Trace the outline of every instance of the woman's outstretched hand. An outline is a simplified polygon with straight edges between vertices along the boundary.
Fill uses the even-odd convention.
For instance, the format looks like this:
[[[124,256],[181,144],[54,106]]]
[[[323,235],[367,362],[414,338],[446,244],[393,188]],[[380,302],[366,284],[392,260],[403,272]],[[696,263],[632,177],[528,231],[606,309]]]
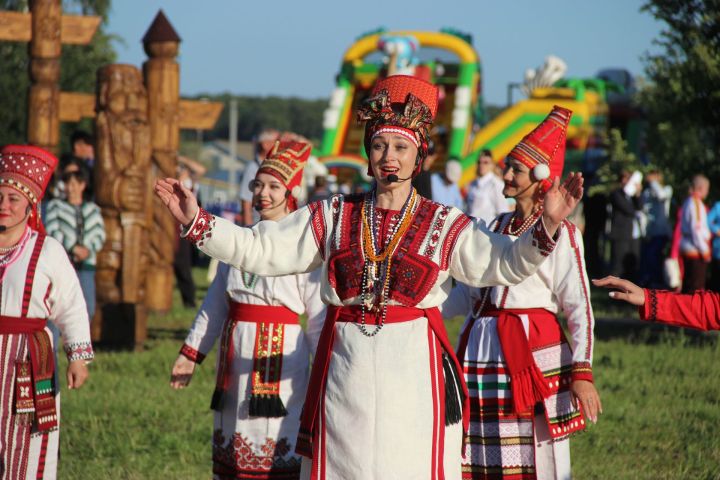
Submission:
[[[592,283],[596,286],[614,290],[608,293],[610,297],[617,300],[622,300],[637,306],[643,306],[645,303],[645,294],[644,289],[629,281],[624,279],[612,276],[608,276],[601,279],[593,279]]]
[[[189,226],[192,222],[198,210],[198,205],[197,200],[193,193],[174,178],[157,179],[154,188],[155,192],[177,221],[184,226]]]
[[[571,172],[561,185],[558,176],[554,179],[552,187],[546,193],[544,199],[544,205],[543,220],[550,236],[554,235],[557,229],[562,222],[575,208],[582,198],[583,194],[583,186],[584,180],[581,173]]]

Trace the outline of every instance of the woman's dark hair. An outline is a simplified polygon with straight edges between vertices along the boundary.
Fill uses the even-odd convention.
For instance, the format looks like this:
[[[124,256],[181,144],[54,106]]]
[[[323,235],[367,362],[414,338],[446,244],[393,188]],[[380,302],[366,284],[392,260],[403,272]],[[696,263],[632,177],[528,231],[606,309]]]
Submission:
[[[79,181],[85,183],[85,188],[83,192],[83,200],[87,201],[92,199],[92,193],[90,187],[90,173],[89,169],[84,161],[75,157],[69,157],[63,164],[60,174],[60,178],[64,181],[69,180],[68,176],[74,176]],[[76,166],[78,169],[73,169],[73,172],[65,173],[69,166]]]

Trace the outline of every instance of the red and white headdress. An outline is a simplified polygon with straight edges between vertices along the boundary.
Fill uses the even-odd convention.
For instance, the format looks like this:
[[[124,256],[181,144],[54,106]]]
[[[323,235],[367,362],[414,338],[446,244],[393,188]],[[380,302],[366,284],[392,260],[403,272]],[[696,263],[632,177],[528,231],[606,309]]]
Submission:
[[[30,227],[36,230],[42,230],[42,225],[38,213],[37,208],[43,196],[58,162],[57,158],[49,152],[39,147],[28,145],[5,145],[0,152],[0,185],[7,185],[19,191],[29,200],[32,209],[29,221]]]
[[[555,105],[549,115],[531,132],[522,139],[511,151],[508,156],[516,159],[531,169],[534,179],[542,182],[543,190],[547,190],[551,185],[554,178],[561,176],[564,166],[567,129],[572,115],[571,110]]]
[[[358,121],[367,121],[365,131],[364,146],[368,155],[372,138],[380,133],[393,133],[401,135],[414,143],[418,149],[418,160],[414,174],[418,172],[422,161],[427,156],[429,136],[429,129],[436,115],[438,106],[438,88],[434,85],[417,77],[402,75],[396,75],[383,79],[377,83],[370,97],[366,99],[358,111]],[[368,175],[373,174],[368,166]]]
[[[303,170],[311,152],[311,145],[307,143],[294,141],[286,142],[277,141],[260,166],[258,173],[266,173],[273,176],[283,183],[290,193],[288,200],[288,204],[291,211],[297,209],[297,198],[300,192]]]

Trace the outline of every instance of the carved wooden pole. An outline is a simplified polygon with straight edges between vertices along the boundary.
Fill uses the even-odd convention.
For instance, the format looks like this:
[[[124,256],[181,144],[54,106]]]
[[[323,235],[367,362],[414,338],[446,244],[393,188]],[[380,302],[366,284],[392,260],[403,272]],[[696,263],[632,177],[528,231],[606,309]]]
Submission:
[[[151,134],[153,167],[156,177],[175,177],[177,173],[177,157],[179,146],[180,117],[179,98],[179,65],[175,60],[181,40],[161,10],[143,38],[144,48],[150,59],[143,64],[145,83],[149,97],[148,112]],[[163,204],[156,197],[153,209],[153,230],[150,236],[150,267],[148,276],[146,304],[152,310],[164,312],[171,308],[174,279],[173,262],[178,232],[176,223]]]
[[[29,94],[28,127],[28,137],[29,143],[40,146],[56,153],[59,141],[60,87],[59,89],[61,42],[61,0],[31,0],[30,5],[32,13],[32,37],[30,43],[30,70],[31,84]]]
[[[108,65],[98,70],[96,131],[97,135],[97,161],[95,169],[96,201],[101,206],[107,237],[105,244],[98,254],[96,277],[98,297],[98,313],[92,325],[94,340],[119,345],[133,345],[139,349],[146,337],[146,307],[145,302],[148,261],[149,226],[152,220],[152,194],[150,129],[147,116],[148,99],[139,69],[130,65]]]

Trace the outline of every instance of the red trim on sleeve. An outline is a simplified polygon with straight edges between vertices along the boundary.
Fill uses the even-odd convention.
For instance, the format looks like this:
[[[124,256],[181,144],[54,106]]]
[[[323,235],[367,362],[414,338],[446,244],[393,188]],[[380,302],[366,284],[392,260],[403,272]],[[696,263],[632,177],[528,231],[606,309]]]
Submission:
[[[443,271],[447,270],[458,238],[461,232],[471,224],[471,218],[464,214],[461,214],[451,225],[443,243],[441,255],[441,263],[440,267]]]
[[[202,247],[206,240],[212,236],[212,230],[214,226],[214,217],[204,209],[200,208],[194,221],[186,233],[184,238],[194,244]]]
[[[592,370],[592,365],[588,362],[575,362],[572,367],[571,374],[572,381],[580,380],[584,380],[595,383],[594,382]]]
[[[586,305],[585,314],[587,323],[585,360],[589,362],[591,358],[591,354],[593,346],[592,315],[590,297],[587,290],[587,286],[583,279],[582,257],[581,256],[579,247],[575,237],[576,226],[565,219],[564,223],[567,227],[571,245],[576,263],[579,277],[578,281],[582,286],[583,295]]]
[[[325,244],[326,246],[326,228],[324,214],[324,201],[318,201],[310,204],[308,206],[311,216],[311,224],[313,236],[317,247],[323,260],[326,260]]]
[[[181,348],[179,353],[183,355],[190,360],[197,364],[201,364],[204,359],[205,359],[206,355],[198,351],[186,344],[183,344],[182,348]]]

